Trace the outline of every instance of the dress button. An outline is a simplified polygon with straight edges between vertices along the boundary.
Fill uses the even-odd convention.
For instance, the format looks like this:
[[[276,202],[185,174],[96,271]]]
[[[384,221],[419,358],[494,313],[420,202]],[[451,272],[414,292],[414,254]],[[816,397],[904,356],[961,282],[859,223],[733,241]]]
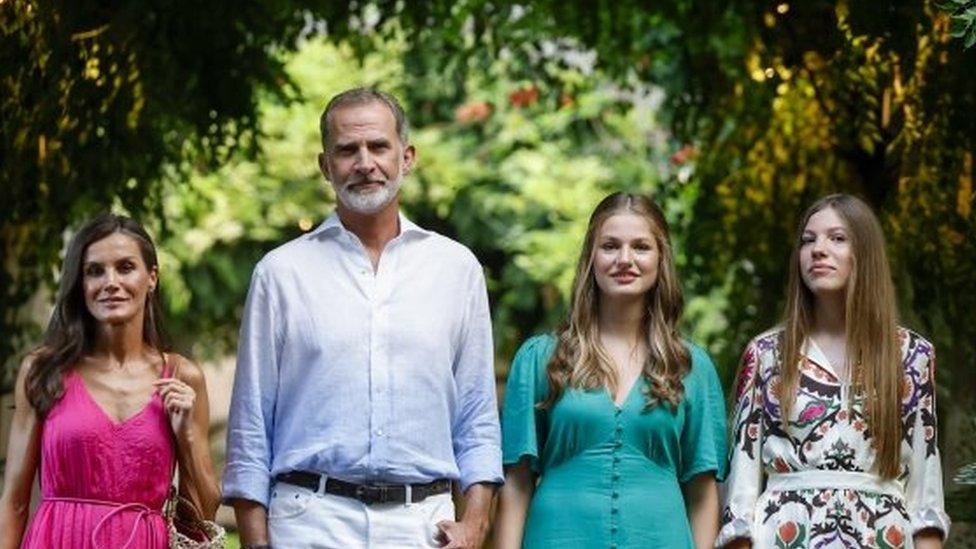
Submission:
[[[613,492],[612,495],[612,499],[618,499],[619,497],[619,493],[615,492]]]
[[[618,509],[615,507],[611,508],[611,514],[616,514],[618,513]]]
[[[619,472],[614,472],[612,476],[613,480],[619,480],[621,476]]]
[[[610,549],[617,549],[617,544],[613,543],[615,544],[611,544]]]

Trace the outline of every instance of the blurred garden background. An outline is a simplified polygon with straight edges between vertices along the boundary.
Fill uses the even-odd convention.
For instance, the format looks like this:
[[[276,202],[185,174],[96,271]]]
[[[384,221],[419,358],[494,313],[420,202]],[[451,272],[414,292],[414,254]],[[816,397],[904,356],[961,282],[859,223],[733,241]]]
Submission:
[[[572,272],[588,214],[602,196],[618,188],[652,194],[670,218],[687,300],[685,332],[710,350],[728,385],[745,342],[777,321],[783,300],[787,259],[799,214],[817,197],[836,191],[858,194],[873,206],[883,220],[899,293],[902,322],[934,341],[938,351],[938,405],[948,507],[956,523],[949,547],[976,547],[976,189],[976,0],[866,2],[810,0],[784,2],[595,0],[588,2],[476,0],[386,1],[238,0],[104,2],[0,0],[0,338],[1,448],[8,428],[10,393],[18,361],[39,339],[49,313],[64,244],[82,220],[107,208],[132,215],[151,228],[161,252],[161,287],[172,345],[205,365],[212,392],[214,452],[220,460],[239,319],[253,266],[265,252],[319,224],[333,210],[334,196],[317,170],[318,117],[331,95],[354,85],[373,85],[396,94],[406,106],[419,161],[403,187],[402,208],[414,221],[469,245],[485,267],[491,300],[500,388],[514,350],[525,337],[553,328],[564,315]]]

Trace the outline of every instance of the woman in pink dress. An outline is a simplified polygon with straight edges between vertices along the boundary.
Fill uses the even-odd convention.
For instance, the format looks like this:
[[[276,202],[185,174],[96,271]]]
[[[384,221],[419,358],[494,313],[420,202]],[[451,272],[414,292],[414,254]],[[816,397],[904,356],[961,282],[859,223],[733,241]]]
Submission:
[[[131,219],[106,213],[85,224],[68,246],[55,307],[43,344],[24,360],[15,385],[15,410],[10,435],[0,513],[0,548],[164,548],[168,545],[167,524],[161,512],[172,480],[175,459],[179,465],[181,494],[187,496],[206,518],[212,518],[220,499],[208,446],[209,409],[202,370],[180,355],[163,353],[157,324],[160,317],[157,299],[158,269],[155,249],[146,231]],[[26,530],[32,485],[39,471],[42,499]]]

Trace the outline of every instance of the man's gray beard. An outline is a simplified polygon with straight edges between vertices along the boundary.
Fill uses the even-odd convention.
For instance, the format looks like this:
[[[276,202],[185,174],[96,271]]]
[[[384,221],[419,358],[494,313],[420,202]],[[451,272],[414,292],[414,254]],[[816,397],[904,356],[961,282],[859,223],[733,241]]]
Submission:
[[[339,189],[337,195],[342,204],[347,208],[359,214],[370,215],[377,213],[389,204],[395,197],[400,187],[402,180],[402,176],[398,176],[393,180],[388,181],[381,187],[371,192],[356,192],[350,190],[350,185],[346,185]]]

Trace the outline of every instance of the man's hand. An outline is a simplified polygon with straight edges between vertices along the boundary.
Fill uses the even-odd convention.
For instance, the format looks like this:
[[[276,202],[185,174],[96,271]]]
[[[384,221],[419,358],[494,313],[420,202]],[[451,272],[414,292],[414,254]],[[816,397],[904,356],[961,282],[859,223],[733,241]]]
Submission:
[[[439,531],[438,539],[445,549],[481,549],[489,527],[489,515],[492,501],[497,487],[489,483],[476,483],[467,488],[464,494],[464,500],[463,515],[459,521],[444,520],[436,524]]]
[[[478,525],[472,520],[466,521],[455,521],[445,520],[436,524],[439,530],[438,540],[442,543],[442,547],[446,549],[481,549],[488,529],[488,525],[487,521],[481,521]]]

